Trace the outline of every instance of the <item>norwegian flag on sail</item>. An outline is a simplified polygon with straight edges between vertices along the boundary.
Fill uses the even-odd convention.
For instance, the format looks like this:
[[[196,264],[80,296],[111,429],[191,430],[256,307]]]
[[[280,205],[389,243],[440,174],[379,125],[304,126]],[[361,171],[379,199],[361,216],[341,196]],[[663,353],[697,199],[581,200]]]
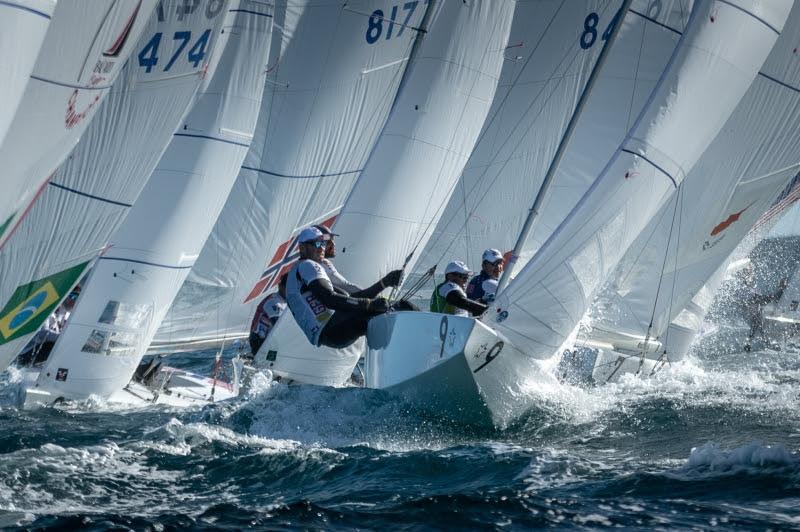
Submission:
[[[290,237],[279,245],[274,254],[267,267],[244,301],[244,303],[248,303],[277,285],[279,280],[283,274],[289,271],[299,257],[299,253],[297,245],[297,241],[299,233],[302,227],[294,232]],[[333,225],[338,215],[334,215],[315,225],[321,225],[330,229]]]

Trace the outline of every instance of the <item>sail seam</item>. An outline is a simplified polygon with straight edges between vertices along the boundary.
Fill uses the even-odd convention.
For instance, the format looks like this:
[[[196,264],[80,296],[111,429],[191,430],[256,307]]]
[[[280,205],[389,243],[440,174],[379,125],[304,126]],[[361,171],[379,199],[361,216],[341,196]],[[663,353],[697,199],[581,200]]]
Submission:
[[[673,176],[672,176],[665,170],[657,164],[642,154],[636,152],[626,148],[622,148],[620,151],[630,154],[642,159],[647,162],[662,173],[668,177],[671,181],[674,187],[677,188],[677,183]]]
[[[787,83],[762,72],[759,72],[758,75],[763,77],[778,84],[795,92],[800,92],[800,88],[795,87]]]
[[[228,12],[235,13],[233,12],[238,12],[260,16],[271,18],[273,18],[273,15],[271,14],[262,13],[254,11],[242,9],[232,9]]]
[[[727,5],[740,11],[746,14],[759,21],[778,35],[780,35],[780,31],[764,19],[745,9],[733,3],[729,0],[716,0],[723,4]]]
[[[660,22],[655,19],[637,11],[630,9],[629,12],[634,14],[654,24],[663,28],[671,31],[679,35],[682,35],[682,32],[666,24]]]
[[[305,179],[340,176],[357,173],[363,171],[360,169],[335,173],[310,175],[291,175],[283,174],[271,171],[248,166],[242,166],[242,169],[250,170],[256,172],[284,178],[297,179]]]
[[[195,134],[179,133],[175,133],[174,136],[179,137],[183,137],[204,139],[217,141],[219,142],[231,144],[243,147],[249,148],[250,144],[248,143],[243,143],[225,139],[206,135]]]
[[[90,90],[104,90],[109,89],[112,85],[101,85],[92,86],[73,84],[51,80],[35,75],[31,75],[30,78],[45,83],[66,87],[75,89]]]
[[[77,195],[100,201],[107,203],[125,207],[128,208],[132,207],[132,204],[126,203],[105,198],[91,194],[87,193],[50,181],[48,184],[49,185],[59,189],[67,191]]]
[[[4,0],[0,0],[0,6],[5,6],[29,12],[40,16],[50,20],[51,16],[41,11]]]
[[[177,266],[157,263],[136,259],[132,259],[121,257],[113,257],[101,256],[98,260],[109,260],[118,261],[129,262],[147,265],[157,267],[169,269],[191,269],[194,265]]]

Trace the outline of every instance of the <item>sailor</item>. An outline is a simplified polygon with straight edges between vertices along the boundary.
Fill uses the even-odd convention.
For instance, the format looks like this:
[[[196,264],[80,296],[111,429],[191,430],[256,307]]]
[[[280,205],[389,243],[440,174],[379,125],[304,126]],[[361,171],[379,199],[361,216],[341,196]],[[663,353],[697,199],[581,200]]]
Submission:
[[[287,274],[283,274],[280,279],[278,286],[278,291],[270,294],[259,303],[252,321],[249,340],[252,355],[255,356],[276,322],[286,308],[286,286]]]
[[[301,232],[298,239],[300,258],[288,274],[286,293],[288,306],[294,318],[311,343],[316,346],[324,345],[335,348],[347,347],[366,334],[368,322],[371,318],[388,311],[390,307],[388,301],[381,297],[373,298],[361,296],[367,289],[359,293],[349,294],[340,289],[335,289],[322,264],[328,240],[327,236],[315,227],[308,227]],[[387,287],[382,278],[376,285]]]
[[[364,290],[344,277],[335,267],[331,259],[336,256],[335,236],[340,236],[323,225],[312,226],[319,230],[327,239],[324,258],[320,262],[327,274],[333,287],[356,297],[375,298],[385,287],[394,287],[399,285],[402,275],[402,270],[395,270],[390,272],[375,284]]]
[[[500,276],[503,272],[504,262],[502,254],[498,249],[488,249],[483,252],[482,259],[482,268],[480,273],[472,278],[466,288],[466,294],[469,299],[476,300],[486,304],[494,300]]]
[[[486,311],[487,306],[480,302],[469,299],[464,290],[471,272],[463,261],[453,261],[448,264],[445,270],[445,281],[436,287],[431,297],[430,308],[431,312],[436,312],[460,316],[479,315]]]

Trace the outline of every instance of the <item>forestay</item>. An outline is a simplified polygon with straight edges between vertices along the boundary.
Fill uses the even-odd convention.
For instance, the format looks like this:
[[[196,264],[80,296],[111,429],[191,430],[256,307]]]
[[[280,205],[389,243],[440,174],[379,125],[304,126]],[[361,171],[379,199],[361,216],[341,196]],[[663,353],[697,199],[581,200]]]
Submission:
[[[58,395],[83,398],[91,394],[107,397],[127,384],[213,226],[246,154],[258,114],[271,38],[272,6],[261,1],[237,0],[230,5],[208,70],[213,73],[200,91],[197,102],[173,137],[168,148],[124,222],[111,240],[110,248],[98,261],[84,285],[67,327],[53,351],[53,364],[69,370],[68,380],[57,383]]]
[[[332,220],[344,202],[385,123],[427,4],[421,1],[397,2],[393,0],[344,2],[331,0],[289,3],[286,12],[286,46],[277,62],[268,68],[269,76],[254,140],[228,200],[210,236],[156,339],[179,344],[205,338],[222,338],[227,333],[246,334],[256,304],[267,292],[276,290],[278,279],[296,257],[295,237],[300,228],[309,224]]]
[[[213,0],[198,4],[193,12],[186,12],[181,0],[163,1],[152,15],[142,36],[135,45],[136,59],[128,63],[76,149],[49,182],[0,253],[0,350],[0,366],[5,367],[79,279],[90,263],[103,249],[137,197],[190,105],[204,75],[207,55],[211,53],[223,18],[225,5]],[[127,277],[134,274],[122,272]]]
[[[463,260],[477,270],[482,252],[488,248],[511,250],[571,116],[599,52],[614,27],[621,2],[572,1],[564,2],[518,2],[502,76],[488,122],[436,229],[418,263],[417,276],[434,264],[441,266],[454,259]],[[611,153],[618,147],[665,66],[690,13],[681,2],[653,2],[642,0],[632,3],[580,117],[571,145],[577,147],[567,151],[555,178],[556,184],[545,198],[537,226],[524,247],[517,268],[524,264],[587,190]]]
[[[1,146],[34,67],[38,53],[41,47],[56,4],[56,0],[15,0],[0,3],[0,79],[4,80],[0,88],[0,122],[0,146]],[[0,236],[4,232],[0,224]]]
[[[37,193],[77,143],[129,56],[156,4],[156,0],[140,0],[124,2],[115,0],[69,0],[57,4],[35,65],[5,139],[0,147],[0,166],[3,170],[3,193],[0,197],[0,249],[4,245]]]
[[[333,227],[341,236],[337,238],[338,253],[335,264],[351,282],[366,288],[392,269],[401,267],[406,257],[424,246],[475,144],[496,90],[514,11],[514,3],[504,0],[490,3],[445,2],[426,26],[426,32],[415,49],[386,125]],[[257,362],[270,353],[267,366],[279,375],[302,382],[327,385],[341,385],[347,380],[362,351],[358,342],[349,348],[340,350],[311,346],[290,313],[286,312],[262,348]],[[412,268],[417,255],[412,255],[407,267]]]
[[[768,8],[759,4],[759,12],[754,15],[752,2],[705,2],[694,5],[687,27],[666,68],[623,142],[611,157],[588,191],[489,310],[485,319],[516,345],[536,358],[551,358],[575,329],[599,286],[605,281],[624,253],[671,192],[680,184],[718,132],[747,90],[776,40],[791,7],[791,2],[771,3]],[[730,34],[742,37],[732,41]]]
[[[797,64],[795,49],[800,35],[800,5],[795,5],[780,36],[758,75],[721,131],[671,198],[660,210],[623,258],[610,283],[598,298],[592,321],[593,327],[660,339],[667,332],[668,324],[674,320],[709,279],[723,264],[763,213],[775,203],[777,197],[798,172],[800,160],[800,68]],[[602,337],[602,331],[592,331],[592,338]]]

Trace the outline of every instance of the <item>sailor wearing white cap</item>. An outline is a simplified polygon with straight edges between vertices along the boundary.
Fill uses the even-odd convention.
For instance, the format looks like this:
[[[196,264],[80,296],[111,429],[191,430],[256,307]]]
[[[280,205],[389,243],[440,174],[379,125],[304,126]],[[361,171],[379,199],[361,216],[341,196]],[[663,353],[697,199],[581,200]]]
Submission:
[[[503,271],[504,261],[502,253],[498,250],[494,248],[485,250],[482,256],[482,267],[481,272],[470,280],[465,291],[468,298],[486,303],[492,301],[496,292],[500,276]]]
[[[463,261],[453,261],[448,264],[445,270],[445,281],[437,286],[431,297],[430,311],[461,316],[479,315],[486,311],[487,306],[479,302],[468,299],[464,290],[471,271]]]
[[[309,340],[315,346],[324,345],[335,348],[342,348],[351,344],[361,336],[365,335],[369,319],[388,310],[389,306],[386,298],[375,298],[359,297],[359,293],[349,294],[341,290],[335,290],[322,264],[328,240],[328,236],[315,227],[304,228],[298,237],[300,258],[288,274],[286,291],[288,305],[294,318]]]

